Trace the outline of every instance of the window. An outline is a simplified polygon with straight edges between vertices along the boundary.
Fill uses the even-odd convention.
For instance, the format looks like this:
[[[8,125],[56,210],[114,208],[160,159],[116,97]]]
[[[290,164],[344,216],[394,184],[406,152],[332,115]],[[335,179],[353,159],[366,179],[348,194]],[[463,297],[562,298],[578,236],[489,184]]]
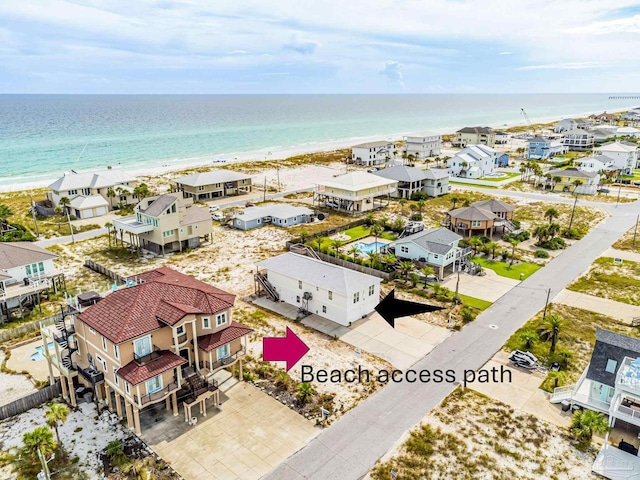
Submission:
[[[102,368],[102,372],[107,372],[107,364],[105,360],[103,359],[98,355],[96,355],[96,363],[100,365]]]
[[[327,309],[326,306],[323,305],[322,307],[322,311],[323,313],[327,313]]]
[[[369,288],[369,296],[370,296],[374,295],[375,289],[375,285],[371,285]]]
[[[104,336],[100,337],[102,338],[102,342],[103,350],[107,351],[107,341],[105,337]]]
[[[71,195],[77,195],[78,193],[77,189],[73,189],[68,191],[68,193]]]
[[[482,222],[479,220],[474,220],[470,223],[472,223],[472,227],[480,227]]]
[[[176,213],[176,204],[174,203],[171,207],[171,211],[172,213]]]
[[[296,302],[299,303],[300,303],[300,296],[296,296]]]
[[[617,365],[617,361],[612,359],[608,359],[607,362],[606,368],[606,372],[611,373],[615,373]]]
[[[127,197],[123,195],[123,196],[118,197],[120,198],[120,201],[125,202],[126,202],[127,198]]]
[[[87,196],[90,195],[90,189],[88,188],[83,188],[82,190],[82,194]]]
[[[152,349],[151,344],[151,340],[149,336],[142,338],[137,340],[133,342],[134,344],[134,350],[135,354],[139,357],[150,354]]]
[[[175,234],[175,230],[171,230],[163,232],[163,237],[167,237],[172,236]]]
[[[300,279],[298,282],[298,288],[301,289],[303,288],[302,283],[302,282]]]
[[[205,190],[205,186],[198,186],[198,190],[201,191]]]
[[[219,360],[226,358],[230,356],[230,349],[229,344],[226,344],[216,349],[216,359]]]
[[[210,318],[208,317],[203,317],[202,320],[203,329],[209,329],[211,328],[210,323]]]
[[[125,380],[125,390],[127,394],[130,393],[130,386],[129,382],[126,382]]]
[[[357,292],[353,294],[353,303],[355,303],[359,302],[359,292]]]
[[[402,246],[401,245],[400,250],[403,253],[407,253],[409,252],[409,248],[406,246]]]
[[[333,293],[332,291],[328,291],[328,299],[331,300],[333,299]]]
[[[94,328],[88,327],[90,332],[93,334],[94,334],[97,332],[93,329]]]
[[[162,389],[162,376],[158,375],[146,381],[146,386],[147,394],[150,394],[158,391]]]
[[[114,381],[116,385],[119,385],[119,378],[117,374],[117,370],[118,370],[115,366],[113,369],[113,373]]]
[[[434,254],[434,259],[438,259],[439,257],[439,255],[438,254]]]
[[[114,355],[116,359],[119,359],[119,346],[116,344],[114,344]]]
[[[180,326],[176,328],[176,333],[177,335],[181,335],[185,333],[185,327],[184,325],[180,325]]]
[[[226,312],[216,315],[216,325],[219,326],[223,325],[223,324],[227,323],[226,314]]]

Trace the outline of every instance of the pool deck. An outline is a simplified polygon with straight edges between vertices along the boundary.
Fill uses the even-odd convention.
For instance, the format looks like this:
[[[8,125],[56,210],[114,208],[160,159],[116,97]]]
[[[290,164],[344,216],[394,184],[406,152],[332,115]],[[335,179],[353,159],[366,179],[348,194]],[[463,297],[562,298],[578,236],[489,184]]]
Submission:
[[[20,372],[26,370],[35,378],[39,380],[47,380],[49,375],[48,365],[46,359],[35,361],[31,360],[31,355],[36,352],[35,348],[38,346],[42,346],[42,341],[39,339],[16,348],[11,348],[11,356],[7,363],[7,367]]]
[[[377,242],[375,236],[368,236],[363,238],[362,238],[346,244],[342,247],[350,247],[352,245],[360,243],[368,244]],[[378,243],[388,245],[393,241],[385,239],[379,236],[377,240]],[[362,251],[364,252],[360,252],[360,255],[366,255],[369,253]],[[348,248],[342,252],[348,254]]]

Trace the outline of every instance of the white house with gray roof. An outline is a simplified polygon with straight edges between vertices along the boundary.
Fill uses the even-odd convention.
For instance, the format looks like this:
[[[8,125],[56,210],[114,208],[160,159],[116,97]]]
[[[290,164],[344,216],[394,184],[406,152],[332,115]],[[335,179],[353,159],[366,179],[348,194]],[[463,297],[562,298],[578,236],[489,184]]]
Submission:
[[[497,160],[501,154],[493,148],[480,144],[475,145],[469,145],[464,148],[454,156],[447,160],[447,170],[451,176],[477,179],[492,174]]]
[[[239,172],[223,169],[213,169],[209,171],[197,173],[175,179],[177,190],[182,191],[185,197],[192,197],[196,201],[205,201],[223,197],[249,193],[252,191],[252,181],[250,176]]]
[[[257,263],[259,272],[276,292],[280,301],[297,307],[302,310],[321,316],[347,327],[353,322],[373,312],[380,299],[380,278],[328,263],[306,256],[289,252]]]
[[[387,141],[374,141],[360,144],[352,147],[352,161],[358,165],[372,166],[385,164],[388,160],[394,158],[397,148],[394,143]]]
[[[303,206],[296,206],[280,203],[270,205],[249,207],[234,216],[232,223],[234,227],[243,230],[247,230],[267,225],[274,225],[284,227],[288,227],[313,221],[313,210]]]
[[[436,272],[439,278],[443,278],[445,268],[452,266],[459,259],[464,250],[458,247],[458,243],[463,237],[456,233],[446,228],[430,228],[397,240],[394,242],[395,250],[395,256],[399,258],[417,261],[432,266]]]
[[[630,142],[615,141],[606,143],[594,148],[594,154],[599,155],[604,155],[611,158],[615,165],[621,172],[624,175],[633,175],[634,171],[638,164],[638,145]]]
[[[406,155],[414,155],[417,159],[422,159],[434,156],[440,155],[442,150],[442,136],[439,134],[428,132],[424,133],[414,133],[403,136],[405,147]]]
[[[387,179],[398,181],[398,185],[396,191],[392,193],[392,197],[410,199],[413,194],[417,192],[423,192],[430,196],[436,197],[449,192],[449,173],[443,169],[435,169],[426,170],[416,167],[398,165],[373,172],[373,174]]]

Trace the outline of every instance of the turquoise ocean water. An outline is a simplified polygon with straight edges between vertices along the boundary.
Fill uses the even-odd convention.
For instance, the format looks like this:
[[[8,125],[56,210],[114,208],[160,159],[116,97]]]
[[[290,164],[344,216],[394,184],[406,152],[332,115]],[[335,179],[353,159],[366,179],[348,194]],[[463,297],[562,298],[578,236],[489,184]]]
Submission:
[[[0,185],[37,185],[72,169],[78,171],[98,169],[119,165],[133,172],[141,172],[165,165],[176,166],[218,158],[231,159],[239,156],[263,159],[267,151],[303,150],[311,151],[333,145],[344,145],[377,135],[386,138],[412,131],[453,131],[465,125],[497,125],[523,123],[519,108],[524,107],[531,119],[546,119],[606,110],[610,111],[635,106],[634,100],[609,100],[609,94],[543,94],[471,95],[76,95],[0,95]]]

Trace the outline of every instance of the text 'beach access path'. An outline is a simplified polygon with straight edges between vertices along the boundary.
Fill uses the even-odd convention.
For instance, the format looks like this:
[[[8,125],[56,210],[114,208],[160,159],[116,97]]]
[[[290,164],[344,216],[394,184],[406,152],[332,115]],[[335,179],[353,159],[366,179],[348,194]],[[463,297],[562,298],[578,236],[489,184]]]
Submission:
[[[389,385],[354,408],[307,445],[263,478],[269,480],[354,480],[363,478],[379,458],[385,454],[401,437],[406,431],[414,427],[428,412],[439,404],[457,385],[446,383],[410,383],[404,382]],[[613,214],[586,236],[496,302],[473,322],[441,344],[412,367],[416,370],[454,369],[458,371],[481,368],[518,328],[544,307],[549,288],[551,300],[570,283],[587,270],[592,262],[633,226],[640,211],[640,201],[607,209]]]

